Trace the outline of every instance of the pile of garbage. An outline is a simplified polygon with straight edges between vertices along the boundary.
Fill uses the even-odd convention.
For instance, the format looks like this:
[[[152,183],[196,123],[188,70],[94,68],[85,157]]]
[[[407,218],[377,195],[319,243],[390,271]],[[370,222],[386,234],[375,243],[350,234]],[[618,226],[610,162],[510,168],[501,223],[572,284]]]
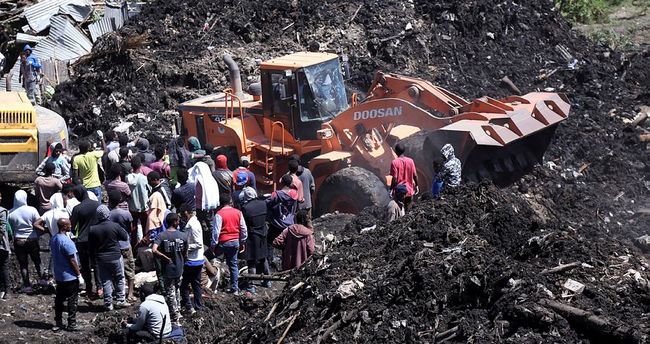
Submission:
[[[376,212],[369,211],[358,216],[337,238],[337,244],[323,254],[318,254],[294,275],[281,295],[255,318],[246,323],[231,339],[238,342],[255,343],[274,342],[283,337],[286,342],[320,343],[331,342],[436,342],[527,343],[536,342],[573,343],[586,340],[607,343],[644,343],[650,331],[646,323],[649,283],[646,271],[649,262],[638,250],[612,237],[602,237],[591,222],[577,228],[572,220],[552,218],[536,209],[521,195],[483,184],[464,186],[447,194],[443,200],[420,203],[405,217],[388,224],[378,220]]]
[[[642,78],[648,60],[639,54],[631,56],[593,45],[577,33],[553,10],[551,1],[493,2],[475,0],[462,2],[396,1],[300,2],[284,0],[258,2],[249,0],[221,1],[200,0],[187,7],[183,2],[155,1],[141,9],[141,13],[117,33],[125,39],[146,35],[146,45],[117,52],[96,49],[91,56],[75,65],[75,75],[70,82],[59,87],[56,98],[57,110],[68,119],[74,133],[83,136],[126,120],[156,128],[167,126],[178,103],[201,95],[218,92],[228,85],[226,65],[220,60],[224,52],[231,53],[240,66],[245,84],[258,81],[258,61],[296,51],[308,50],[309,46],[348,55],[352,77],[347,81],[350,91],[365,92],[377,70],[407,74],[430,80],[467,98],[485,96],[499,97],[517,93],[502,81],[506,76],[520,92],[545,90],[568,93],[578,111],[585,96],[591,98],[600,91],[623,98],[630,96],[627,84],[638,90],[647,84],[647,78]],[[631,116],[631,109],[626,109],[625,116]]]

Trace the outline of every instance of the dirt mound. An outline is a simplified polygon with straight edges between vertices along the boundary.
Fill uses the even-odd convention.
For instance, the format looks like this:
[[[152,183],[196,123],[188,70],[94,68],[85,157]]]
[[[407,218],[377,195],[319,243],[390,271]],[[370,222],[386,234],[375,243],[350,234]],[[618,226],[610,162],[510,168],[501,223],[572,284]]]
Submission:
[[[294,276],[281,296],[269,321],[254,318],[236,337],[241,342],[268,342],[280,337],[287,327],[289,319],[295,318],[285,341],[312,342],[340,341],[345,342],[430,342],[447,339],[459,342],[555,342],[570,343],[588,339],[598,342],[638,342],[647,329],[640,318],[646,309],[647,298],[642,279],[635,280],[631,269],[641,271],[643,262],[624,252],[617,241],[589,238],[586,231],[574,231],[562,221],[544,221],[525,200],[488,185],[473,185],[456,190],[442,201],[421,203],[404,218],[389,224],[373,221],[379,226],[367,232],[363,230],[367,224],[363,215],[353,222],[334,248],[310,261]],[[572,303],[574,307],[597,311],[597,316],[607,320],[609,327],[591,328],[553,308],[553,299]],[[583,293],[574,294],[562,287],[569,277],[588,286]],[[543,271],[561,263],[575,263],[573,269],[555,273]]]

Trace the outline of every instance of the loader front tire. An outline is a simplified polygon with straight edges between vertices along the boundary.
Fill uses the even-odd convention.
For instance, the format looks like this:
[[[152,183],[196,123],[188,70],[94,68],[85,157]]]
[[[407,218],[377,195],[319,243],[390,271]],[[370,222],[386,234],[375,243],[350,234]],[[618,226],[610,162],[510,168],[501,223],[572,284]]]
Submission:
[[[349,167],[340,170],[329,176],[320,187],[316,196],[315,203],[315,215],[318,216],[336,211],[343,213],[349,213],[356,214],[366,207],[372,206],[385,207],[390,200],[386,185],[373,173],[365,169],[358,167]]]

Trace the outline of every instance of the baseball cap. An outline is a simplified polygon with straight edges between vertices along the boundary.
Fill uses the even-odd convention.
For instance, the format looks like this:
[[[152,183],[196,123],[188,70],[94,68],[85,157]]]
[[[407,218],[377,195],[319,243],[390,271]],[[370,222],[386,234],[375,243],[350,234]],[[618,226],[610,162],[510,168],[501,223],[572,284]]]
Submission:
[[[245,185],[248,181],[248,177],[247,173],[238,173],[237,176],[236,180],[236,184],[239,186],[241,186]]]

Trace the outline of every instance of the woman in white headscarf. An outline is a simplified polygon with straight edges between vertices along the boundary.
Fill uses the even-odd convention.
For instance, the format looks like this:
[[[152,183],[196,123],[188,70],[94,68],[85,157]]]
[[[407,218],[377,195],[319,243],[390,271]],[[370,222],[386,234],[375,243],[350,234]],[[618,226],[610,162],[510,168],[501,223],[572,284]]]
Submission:
[[[188,181],[196,184],[196,195],[195,197],[197,218],[201,224],[203,232],[203,243],[209,243],[212,236],[212,219],[219,205],[219,187],[213,176],[209,166],[203,162],[197,162],[188,172],[189,176]]]

